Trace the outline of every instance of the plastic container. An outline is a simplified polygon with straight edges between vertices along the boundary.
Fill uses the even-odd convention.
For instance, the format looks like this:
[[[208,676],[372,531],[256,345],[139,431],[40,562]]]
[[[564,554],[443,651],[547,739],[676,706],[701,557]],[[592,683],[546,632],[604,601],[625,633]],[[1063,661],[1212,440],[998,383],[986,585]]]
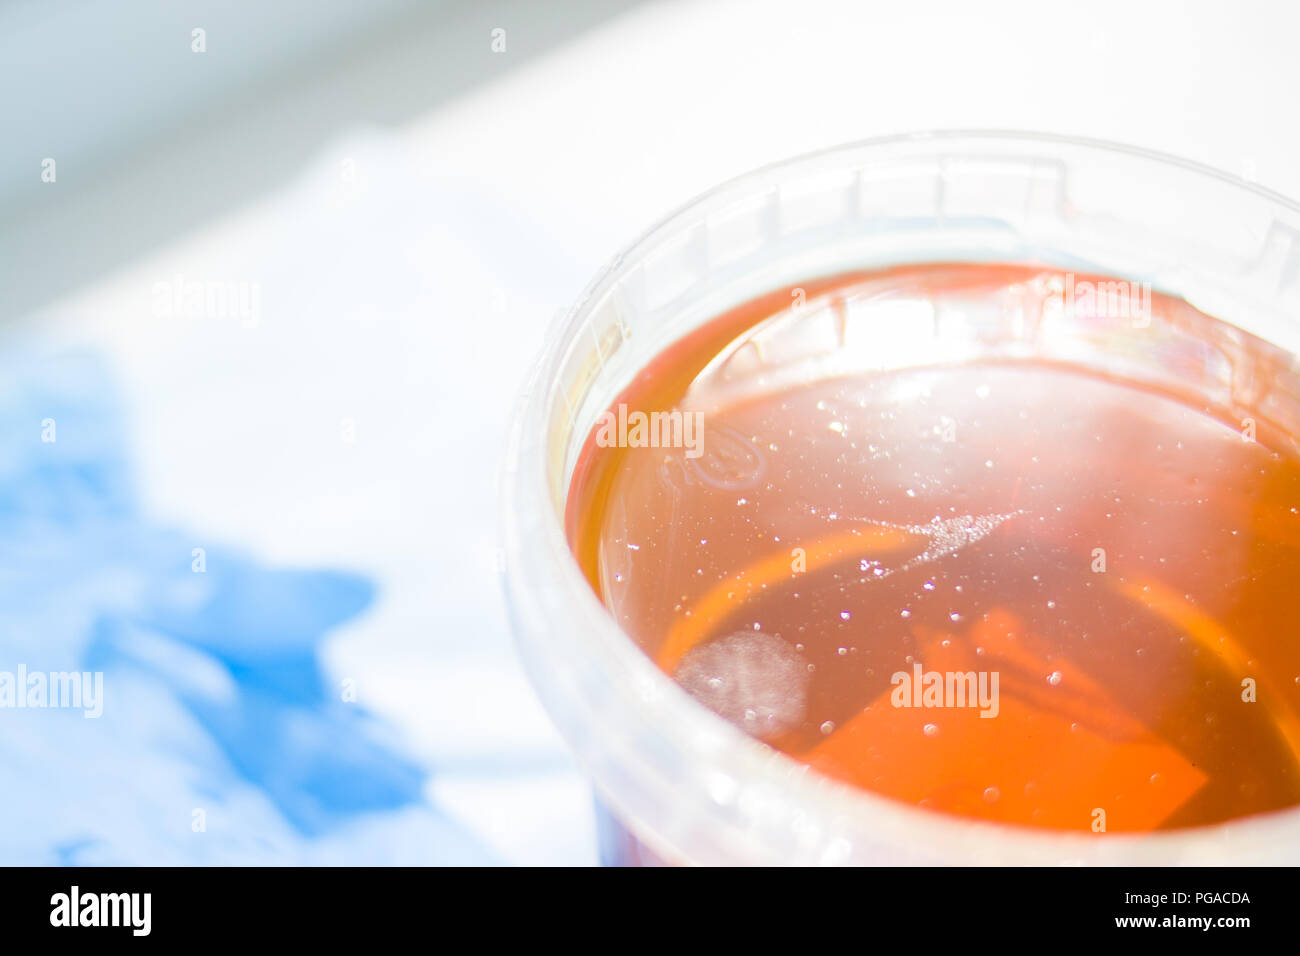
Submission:
[[[601,838],[607,862],[734,864],[1188,864],[1300,862],[1300,808],[1207,827],[1141,835],[1056,833],[964,820],[923,811],[836,782],[746,736],[690,698],[622,633],[581,574],[565,540],[562,517],[575,457],[597,417],[639,370],[667,346],[710,318],[766,292],[852,269],[931,261],[1038,262],[1140,281],[1288,349],[1300,353],[1300,205],[1239,179],[1187,161],[1118,145],[1029,134],[946,132],[903,136],[848,145],[755,170],[700,197],[659,223],[607,266],[560,321],[524,391],[507,453],[502,512],[507,592],[521,654],[540,697],[591,778],[608,815]]]

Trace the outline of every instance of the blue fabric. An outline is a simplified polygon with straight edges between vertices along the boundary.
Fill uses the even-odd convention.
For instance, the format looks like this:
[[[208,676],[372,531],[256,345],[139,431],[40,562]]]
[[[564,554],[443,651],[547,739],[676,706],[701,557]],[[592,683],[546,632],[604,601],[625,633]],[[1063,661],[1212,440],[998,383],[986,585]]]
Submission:
[[[154,526],[144,519],[131,474],[129,445],[114,384],[94,356],[17,356],[11,351],[0,366],[0,671],[103,671],[103,715],[89,720],[80,711],[0,709],[0,807],[7,824],[0,833],[0,863],[224,863],[348,861],[350,840],[376,839],[364,828],[349,836],[357,821],[395,813],[409,834],[384,829],[386,840],[426,840],[428,862],[491,862],[491,854],[423,801],[427,771],[402,752],[387,730],[325,678],[319,657],[328,631],[365,613],[377,594],[375,582],[337,568],[272,568],[217,542],[198,542],[181,530]]]

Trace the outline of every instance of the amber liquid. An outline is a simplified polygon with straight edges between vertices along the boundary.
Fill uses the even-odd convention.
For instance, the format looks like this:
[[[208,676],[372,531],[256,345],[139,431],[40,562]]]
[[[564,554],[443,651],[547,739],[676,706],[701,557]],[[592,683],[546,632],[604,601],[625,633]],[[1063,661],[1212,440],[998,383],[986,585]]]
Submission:
[[[1170,297],[1089,295],[1104,279],[1033,267],[946,264],[848,276],[773,293],[714,321],[655,360],[617,402],[633,410],[699,412],[704,426],[697,447],[622,447],[590,437],[573,476],[568,516],[571,545],[593,586],[627,633],[698,701],[772,746],[835,778],[920,807],[1013,824],[1100,833],[1202,825],[1300,804],[1300,456],[1296,453],[1297,389],[1291,357]]]

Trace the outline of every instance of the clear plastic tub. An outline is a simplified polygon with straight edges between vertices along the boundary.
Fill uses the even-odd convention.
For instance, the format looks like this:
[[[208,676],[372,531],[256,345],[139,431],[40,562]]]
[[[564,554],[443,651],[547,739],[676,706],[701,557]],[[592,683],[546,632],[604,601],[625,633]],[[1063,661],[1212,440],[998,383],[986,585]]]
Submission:
[[[584,578],[566,543],[562,516],[575,458],[599,415],[649,361],[700,324],[760,294],[856,269],[923,262],[1037,262],[1142,281],[1295,353],[1300,353],[1300,205],[1239,179],[1186,161],[1118,145],[1028,134],[948,132],[904,136],[848,145],[756,170],[701,196],[657,225],[609,264],[558,323],[523,393],[507,453],[502,496],[506,587],[520,652],[544,704],[590,776],[608,815],[601,842],[610,862],[733,864],[1187,864],[1300,862],[1300,810],[1283,811],[1226,824],[1143,835],[1057,833],[962,820],[917,809],[838,783],[746,736],[688,696],[622,633]]]

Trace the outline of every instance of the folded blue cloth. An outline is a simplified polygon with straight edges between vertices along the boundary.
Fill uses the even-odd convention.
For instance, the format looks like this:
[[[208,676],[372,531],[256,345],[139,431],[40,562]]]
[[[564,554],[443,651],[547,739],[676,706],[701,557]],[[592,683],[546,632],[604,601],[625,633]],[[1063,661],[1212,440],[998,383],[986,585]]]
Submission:
[[[0,361],[0,672],[32,674],[102,674],[101,714],[79,707],[0,707],[0,863],[224,863],[356,861],[348,842],[376,838],[357,822],[391,814],[399,825],[378,828],[391,840],[425,841],[428,862],[491,863],[492,854],[423,801],[427,772],[386,738],[385,729],[323,675],[317,652],[326,630],[365,611],[377,588],[362,576],[334,569],[268,569],[245,555],[145,521],[132,486],[129,448],[114,384],[94,355],[16,354],[11,348]]]

